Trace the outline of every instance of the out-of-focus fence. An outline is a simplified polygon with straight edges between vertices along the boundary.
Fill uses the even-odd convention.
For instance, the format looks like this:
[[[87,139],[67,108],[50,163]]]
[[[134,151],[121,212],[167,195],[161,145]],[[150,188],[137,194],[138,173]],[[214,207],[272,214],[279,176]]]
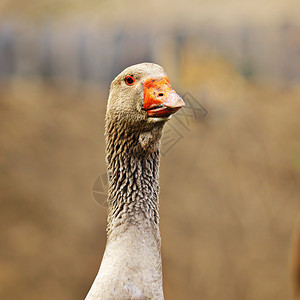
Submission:
[[[3,21],[0,25],[0,79],[14,76],[39,77],[46,80],[69,79],[80,81],[108,82],[123,68],[131,64],[146,61],[163,63],[160,59],[162,52],[168,55],[168,47],[173,47],[173,51],[169,54],[174,56],[174,70],[180,73],[181,56],[187,44],[198,49],[204,47],[214,50],[230,62],[246,77],[261,77],[279,80],[285,83],[296,83],[300,81],[300,28],[286,22],[277,27],[258,27],[247,25],[236,27],[220,28],[210,24],[192,30],[152,31],[144,29],[135,29],[134,32],[120,28],[108,29],[102,27],[76,23],[59,25],[58,23],[47,23],[37,26],[24,23],[9,21]]]

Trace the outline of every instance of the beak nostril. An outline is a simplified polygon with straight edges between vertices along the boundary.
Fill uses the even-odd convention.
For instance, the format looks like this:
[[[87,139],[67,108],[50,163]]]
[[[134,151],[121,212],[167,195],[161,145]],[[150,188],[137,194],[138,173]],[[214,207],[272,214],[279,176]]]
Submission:
[[[161,97],[165,95],[163,93],[159,93],[159,94],[157,95]]]

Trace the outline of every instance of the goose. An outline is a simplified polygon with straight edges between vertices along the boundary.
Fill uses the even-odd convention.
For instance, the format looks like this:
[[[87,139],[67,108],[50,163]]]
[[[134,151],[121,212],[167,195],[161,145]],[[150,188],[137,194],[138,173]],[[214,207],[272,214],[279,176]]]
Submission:
[[[102,299],[164,299],[162,284],[161,240],[159,228],[158,198],[159,184],[160,141],[164,125],[174,113],[184,106],[184,101],[172,88],[166,73],[162,67],[156,64],[148,63],[141,63],[127,68],[123,71],[112,81],[107,105],[105,130],[106,144],[106,157],[108,180],[109,184],[108,191],[107,243],[99,271],[85,299],[89,300]]]

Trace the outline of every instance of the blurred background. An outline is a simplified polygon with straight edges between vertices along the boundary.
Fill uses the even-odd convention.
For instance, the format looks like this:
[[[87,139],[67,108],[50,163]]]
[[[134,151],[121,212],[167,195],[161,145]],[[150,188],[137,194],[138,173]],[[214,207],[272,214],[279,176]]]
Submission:
[[[138,1],[50,0],[32,1],[0,0],[0,198],[1,205],[0,260],[0,299],[83,299],[94,279],[100,264],[106,241],[105,175],[104,116],[110,81],[128,65],[147,61],[161,64],[167,72],[173,87],[186,99],[187,107],[167,124],[163,141],[160,179],[161,185],[160,204],[165,299],[249,300],[292,300],[291,260],[293,233],[300,210],[300,140],[300,6],[298,0],[274,0],[268,4],[257,0],[179,1],[154,1],[143,3]]]

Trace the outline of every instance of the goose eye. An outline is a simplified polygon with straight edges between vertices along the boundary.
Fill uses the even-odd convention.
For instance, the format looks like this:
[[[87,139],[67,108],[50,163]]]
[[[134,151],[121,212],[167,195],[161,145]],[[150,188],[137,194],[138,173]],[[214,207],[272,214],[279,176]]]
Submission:
[[[125,79],[126,84],[129,85],[133,85],[135,81],[135,79],[131,76],[126,76]]]

